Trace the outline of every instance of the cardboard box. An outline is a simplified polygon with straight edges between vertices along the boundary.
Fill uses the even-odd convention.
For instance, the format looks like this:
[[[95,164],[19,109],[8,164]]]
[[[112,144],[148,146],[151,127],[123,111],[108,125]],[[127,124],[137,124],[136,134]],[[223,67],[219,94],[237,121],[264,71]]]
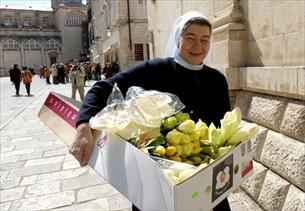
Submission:
[[[78,115],[81,104],[80,102],[54,92],[50,92],[50,93],[41,108],[38,114],[39,117],[42,121],[49,128],[68,146],[72,144],[74,140],[76,134],[75,125]]]
[[[111,135],[107,135],[98,139],[92,155],[89,164],[94,170],[130,200],[134,204],[143,211],[160,211],[164,210],[173,211],[209,211],[230,194],[230,192],[238,187],[253,171],[251,140],[241,143],[225,155],[183,182],[176,185],[170,183],[163,173],[158,163],[153,159],[132,145],[116,136]],[[39,114],[40,118],[60,137],[68,144],[72,143],[75,133],[75,129],[73,125],[74,118],[69,113],[74,115],[78,110],[78,106],[74,106],[72,102],[55,93],[50,93]]]

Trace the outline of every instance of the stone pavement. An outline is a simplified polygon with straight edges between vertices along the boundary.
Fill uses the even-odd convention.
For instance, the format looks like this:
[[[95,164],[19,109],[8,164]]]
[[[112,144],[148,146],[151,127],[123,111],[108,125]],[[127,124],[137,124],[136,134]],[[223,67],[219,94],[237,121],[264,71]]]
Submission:
[[[26,92],[23,83],[20,88],[22,97],[14,97],[14,86],[10,83],[9,78],[0,78],[0,88],[1,92],[0,99],[1,104],[0,129],[1,150],[0,163],[0,174],[1,178],[0,197],[0,211],[10,210],[14,211],[19,210],[25,211],[44,210],[85,210],[99,210],[103,211],[114,210],[126,211],[130,209],[130,202],[108,184],[97,177],[94,171],[87,167],[80,168],[79,164],[68,152],[67,148],[40,120],[37,115],[40,108],[50,91],[55,91],[67,96],[71,96],[71,85],[46,85],[45,80],[35,76],[32,83],[31,92],[35,96],[31,97],[24,96]]]

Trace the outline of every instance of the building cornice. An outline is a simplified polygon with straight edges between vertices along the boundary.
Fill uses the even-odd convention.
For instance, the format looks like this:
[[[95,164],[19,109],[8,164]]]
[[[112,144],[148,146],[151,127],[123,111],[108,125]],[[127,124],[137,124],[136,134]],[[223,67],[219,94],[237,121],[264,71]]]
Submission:
[[[130,23],[148,23],[148,19],[147,18],[141,19],[136,19],[134,18],[130,20]],[[115,25],[124,25],[128,23],[128,20],[124,18],[120,18]]]
[[[61,33],[58,31],[39,31],[29,31],[11,30],[0,30],[0,37],[50,37],[48,36],[57,37],[61,37]]]
[[[1,13],[2,11],[13,12],[17,12],[21,13],[25,12],[38,13],[36,12],[41,13],[52,13],[55,11],[51,10],[37,10],[21,9],[16,9],[4,8],[0,8]]]

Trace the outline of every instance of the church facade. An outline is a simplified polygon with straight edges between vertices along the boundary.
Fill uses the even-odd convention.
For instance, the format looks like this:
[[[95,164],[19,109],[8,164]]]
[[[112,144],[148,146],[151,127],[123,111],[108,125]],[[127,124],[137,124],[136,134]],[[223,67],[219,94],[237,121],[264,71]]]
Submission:
[[[78,59],[85,51],[87,47],[85,39],[83,35],[86,27],[87,15],[86,7],[82,5],[81,0],[52,0],[52,11],[23,10],[17,9],[0,9],[0,76],[8,75],[8,71],[13,64],[17,64],[21,66],[33,67],[37,71],[42,64],[48,66],[53,63],[63,62],[67,62],[74,59]]]

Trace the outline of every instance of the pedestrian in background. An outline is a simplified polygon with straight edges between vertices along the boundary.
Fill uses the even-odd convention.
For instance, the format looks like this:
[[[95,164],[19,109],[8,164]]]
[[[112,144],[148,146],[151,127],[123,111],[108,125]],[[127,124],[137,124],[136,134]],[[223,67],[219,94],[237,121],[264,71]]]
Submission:
[[[52,84],[50,82],[50,72],[49,68],[46,67],[48,66],[44,66],[43,71],[43,73],[46,79],[46,83],[48,84]]]
[[[14,66],[13,67],[13,64],[9,70],[10,81],[11,81],[13,85],[14,83],[13,82],[13,78],[12,74]]]
[[[30,71],[32,75],[35,75],[35,71],[33,67],[29,67],[29,71]]]
[[[65,82],[68,83],[70,82],[69,75],[70,77],[70,69],[71,67],[69,63],[65,63],[67,64],[64,64],[64,68],[65,78]]]
[[[40,65],[39,74],[40,78],[44,78],[45,77],[44,72],[44,66]]]
[[[26,90],[28,96],[31,96],[30,91],[30,89],[32,81],[32,74],[30,70],[26,67],[23,67],[22,70],[22,79],[25,86]]]
[[[72,70],[71,75],[72,91],[72,98],[75,99],[76,99],[76,92],[77,90],[80,96],[81,101],[83,101],[84,97],[84,94],[85,78],[86,75],[84,67],[80,65],[75,65]]]
[[[118,74],[116,73],[120,72],[120,67],[117,61],[114,61],[112,64],[112,69],[113,75]]]
[[[21,70],[18,68],[18,64],[14,64],[13,68],[10,71],[10,76],[11,80],[14,84],[16,92],[16,96],[20,96],[19,93],[20,87],[20,83],[22,78],[21,74]]]
[[[58,74],[57,77],[58,75],[58,82],[64,84],[65,84],[65,76],[64,65],[65,64],[61,63],[56,66]]]
[[[103,74],[107,80],[109,78],[113,75],[112,70],[111,63],[108,63],[108,61],[105,65],[105,67],[103,69]]]
[[[95,69],[95,80],[101,80],[101,73],[102,71],[100,63],[97,63]]]
[[[53,84],[58,84],[58,80],[57,75],[58,77],[58,72],[55,64],[52,64],[50,68],[50,73],[52,76],[52,80]]]

